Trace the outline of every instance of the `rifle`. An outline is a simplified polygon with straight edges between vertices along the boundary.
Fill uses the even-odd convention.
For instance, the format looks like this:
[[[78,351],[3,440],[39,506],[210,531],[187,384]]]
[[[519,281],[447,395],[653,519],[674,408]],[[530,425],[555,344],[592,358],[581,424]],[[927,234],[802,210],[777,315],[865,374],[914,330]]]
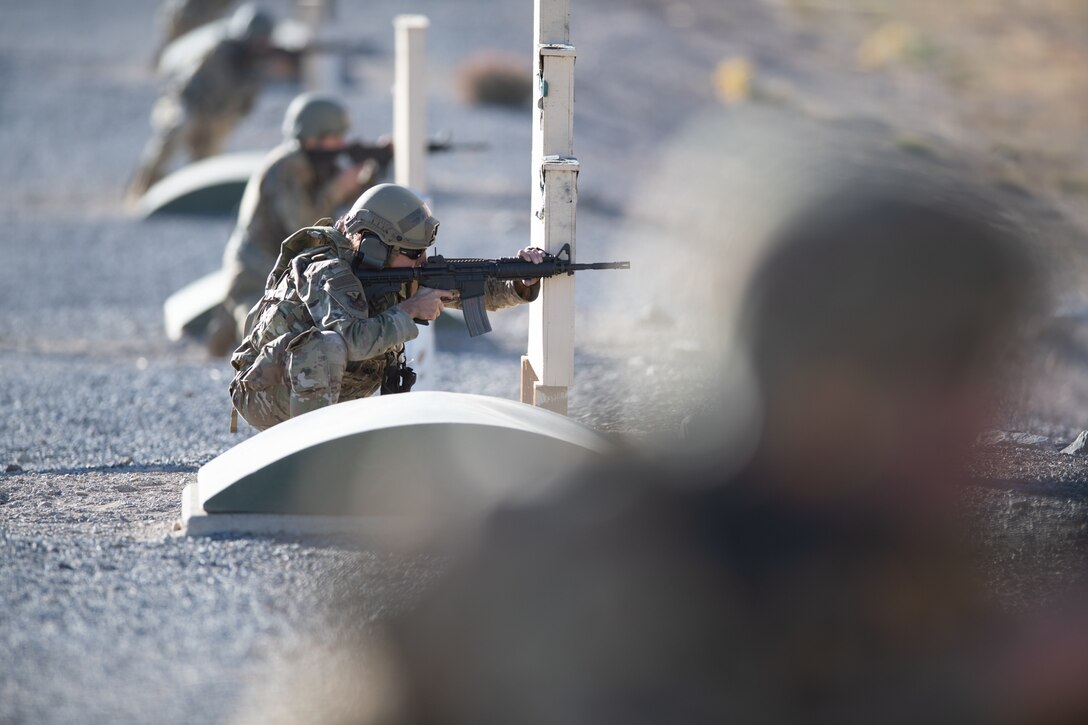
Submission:
[[[448,259],[437,255],[418,267],[370,269],[353,267],[354,274],[369,292],[381,294],[399,291],[403,285],[413,282],[428,288],[446,290],[459,290],[461,298],[461,306],[470,336],[475,337],[491,331],[484,299],[487,279],[514,280],[551,277],[586,270],[630,269],[630,261],[580,264],[572,262],[569,243],[556,255],[546,254],[542,262],[537,264],[518,258],[482,259]],[[417,324],[428,325],[426,321],[416,320]]]
[[[344,148],[335,151],[313,150],[308,152],[312,157],[332,161],[343,155],[349,157],[354,164],[360,164],[372,159],[384,168],[392,161],[394,152],[392,145],[382,145],[368,144],[361,141],[353,141]],[[480,142],[453,142],[449,133],[440,133],[428,141],[426,148],[429,153],[441,153],[461,151],[482,151],[490,148],[488,144]]]

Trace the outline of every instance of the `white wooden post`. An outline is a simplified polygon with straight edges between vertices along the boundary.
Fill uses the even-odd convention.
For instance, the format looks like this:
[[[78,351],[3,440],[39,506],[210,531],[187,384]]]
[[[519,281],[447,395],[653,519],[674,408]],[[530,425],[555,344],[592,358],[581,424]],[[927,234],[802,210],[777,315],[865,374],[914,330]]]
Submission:
[[[426,78],[426,40],[429,19],[421,15],[402,15],[394,17],[395,47],[394,118],[394,183],[410,188],[422,196],[426,196],[427,127]],[[431,388],[431,371],[436,352],[435,348],[434,327],[433,322],[431,326],[419,327],[419,336],[405,345],[406,357],[418,376],[416,390],[426,390]]]
[[[534,91],[531,243],[557,255],[568,244],[572,260],[575,253],[578,162],[573,155],[573,130],[575,49],[570,43],[570,0],[535,0]],[[568,390],[573,381],[574,323],[574,276],[546,279],[540,298],[531,305],[528,350],[521,367],[521,401],[566,415]]]
[[[303,56],[301,72],[303,85],[309,91],[335,92],[339,85],[335,56],[325,53],[308,53]],[[328,35],[329,24],[334,14],[334,8],[329,0],[297,0],[297,12],[299,20],[308,30],[310,42],[318,42]]]
[[[429,21],[425,15],[401,15],[394,18],[395,34],[394,133],[395,157],[395,179],[398,184],[408,186],[422,195],[426,189],[426,61],[426,37]]]

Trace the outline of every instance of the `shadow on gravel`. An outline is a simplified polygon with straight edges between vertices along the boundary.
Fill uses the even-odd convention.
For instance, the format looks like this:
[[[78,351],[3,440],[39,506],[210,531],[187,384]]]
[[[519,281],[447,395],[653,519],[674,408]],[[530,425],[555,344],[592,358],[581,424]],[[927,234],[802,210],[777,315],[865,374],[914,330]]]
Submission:
[[[343,552],[355,554],[365,554],[394,560],[403,556],[402,552],[375,543],[359,536],[347,533],[314,535],[222,533],[191,537],[173,531],[166,539],[191,543],[198,547],[223,545],[285,547],[289,550],[297,552],[306,552],[302,557],[308,557],[317,552]],[[436,554],[429,557],[419,552],[422,559],[439,561],[441,557]],[[347,582],[334,582],[330,585],[335,589]]]
[[[1008,479],[980,479],[972,482],[973,486],[984,489],[1011,492],[1027,496],[1046,498],[1082,500],[1088,502],[1088,481],[1023,481]]]
[[[46,469],[21,470],[4,473],[0,471],[0,476],[8,475],[12,476],[23,475],[57,475],[61,474],[74,475],[93,473],[197,473],[199,466],[192,465],[169,464],[151,464],[147,465],[112,465],[81,467],[62,467]]]

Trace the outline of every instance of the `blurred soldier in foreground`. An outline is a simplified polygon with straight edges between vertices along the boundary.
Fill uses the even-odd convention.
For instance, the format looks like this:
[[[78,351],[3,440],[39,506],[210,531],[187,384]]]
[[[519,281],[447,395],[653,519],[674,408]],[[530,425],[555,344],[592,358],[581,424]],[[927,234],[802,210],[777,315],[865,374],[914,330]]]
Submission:
[[[1029,305],[1031,264],[1015,241],[964,206],[871,193],[860,186],[817,204],[784,227],[748,284],[740,335],[763,412],[749,423],[760,430],[759,443],[740,464],[712,414],[700,422],[701,452],[678,461],[625,459],[587,472],[549,500],[497,512],[469,552],[413,610],[396,618],[386,631],[384,665],[367,659],[372,684],[357,721],[379,723],[712,723],[1002,723],[1082,722],[1088,710],[1082,679],[1088,660],[1088,628],[1071,626],[1045,636],[1025,621],[1004,622],[975,584],[953,515],[965,460],[994,403],[997,361]]]
[[[295,231],[333,214],[336,207],[349,201],[371,186],[384,171],[393,155],[390,142],[374,147],[385,154],[343,168],[337,165],[337,152],[346,148],[350,119],[346,108],[334,99],[305,93],[292,101],[286,112],[283,126],[284,142],[270,153],[261,168],[248,182],[241,204],[238,221],[224,254],[224,267],[230,279],[224,311],[217,316],[209,336],[209,351],[216,356],[225,355],[236,346],[248,312],[261,298],[269,272],[275,265],[282,241]]]
[[[171,160],[182,147],[186,147],[192,160],[206,158],[219,152],[233,127],[249,113],[263,85],[264,58],[270,46],[274,23],[267,13],[247,4],[239,8],[230,19],[226,36],[213,45],[204,55],[181,68],[175,68],[165,80],[164,92],[153,108],[151,117],[153,135],[144,149],[140,163],[128,190],[130,200],[136,199],[164,175]]]
[[[377,294],[368,293],[353,270],[421,266],[436,238],[439,224],[424,201],[404,187],[384,183],[364,193],[334,227],[322,225],[301,229],[283,242],[278,260],[267,279],[263,299],[250,311],[243,343],[232,356],[232,366],[238,371],[229,389],[236,412],[260,431],[287,419],[338,402],[367,397],[381,389],[383,394],[408,391],[415,379],[404,363],[403,344],[419,335],[415,320],[434,321],[445,306],[460,306],[456,293],[424,288]],[[534,300],[539,295],[539,280],[504,282],[490,280],[484,297],[487,310],[497,310]],[[518,252],[521,258],[538,264],[543,260],[543,251],[528,247]]]
[[[190,31],[220,18],[238,0],[167,0],[159,9],[159,19],[163,34],[163,41],[156,52],[155,59],[156,63],[167,45]]]

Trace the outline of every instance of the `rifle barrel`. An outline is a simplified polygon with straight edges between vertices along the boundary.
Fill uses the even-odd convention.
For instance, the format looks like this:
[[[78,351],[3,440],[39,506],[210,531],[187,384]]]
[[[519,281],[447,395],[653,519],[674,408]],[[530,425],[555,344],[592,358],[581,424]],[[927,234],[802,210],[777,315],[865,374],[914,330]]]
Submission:
[[[630,269],[630,261],[623,261],[621,262],[575,264],[571,264],[568,269],[571,271],[590,270],[625,269]]]
[[[363,281],[416,281],[425,282],[427,278],[452,277],[462,274],[469,278],[475,275],[485,277],[493,275],[497,278],[519,278],[523,276],[540,276],[547,277],[588,270],[621,270],[630,269],[630,262],[569,263],[553,258],[546,258],[539,266],[518,258],[493,259],[487,260],[450,259],[435,257],[420,267],[400,268],[387,268],[371,270],[356,270],[356,275]]]

